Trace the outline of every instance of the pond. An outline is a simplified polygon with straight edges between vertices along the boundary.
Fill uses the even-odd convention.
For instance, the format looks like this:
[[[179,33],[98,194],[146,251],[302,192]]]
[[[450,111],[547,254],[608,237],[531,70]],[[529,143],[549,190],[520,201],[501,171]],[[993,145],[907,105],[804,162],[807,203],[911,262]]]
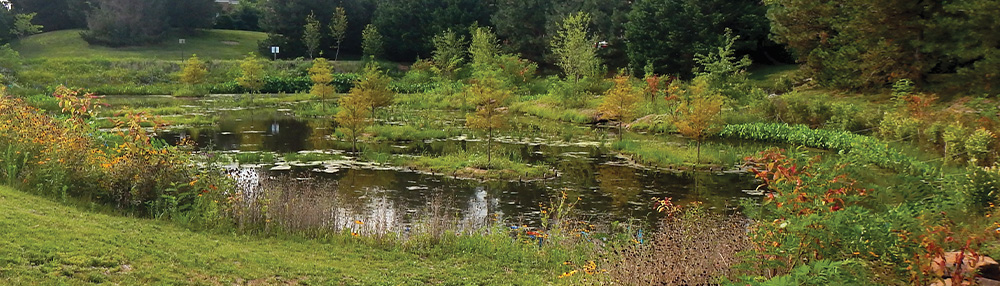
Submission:
[[[314,222],[322,225],[337,224],[346,225],[355,220],[382,221],[391,224],[413,221],[415,213],[426,211],[431,204],[443,205],[462,222],[488,223],[490,219],[500,217],[511,223],[537,225],[542,207],[551,207],[561,195],[580,198],[573,208],[588,219],[600,221],[629,221],[651,222],[658,218],[652,203],[654,198],[672,197],[675,202],[701,201],[711,208],[721,211],[734,210],[740,199],[752,197],[743,190],[756,188],[757,184],[749,174],[735,172],[678,172],[653,169],[635,165],[594,142],[558,142],[529,138],[506,138],[497,148],[501,153],[529,164],[546,164],[553,167],[553,177],[545,180],[485,182],[451,177],[447,175],[423,173],[380,165],[341,160],[337,162],[313,162],[313,166],[301,166],[279,171],[271,170],[271,166],[231,166],[243,185],[259,186],[264,180],[269,187],[287,190],[276,196],[284,199],[285,206],[306,214],[311,210],[326,218]],[[204,151],[234,152],[265,151],[278,153],[321,152],[347,155],[350,144],[332,137],[334,127],[330,119],[296,117],[290,109],[211,110],[218,122],[209,126],[183,127],[161,132],[159,137],[171,144],[185,137],[192,139]],[[486,142],[462,136],[406,142],[368,143],[365,148],[386,153],[410,156],[433,156],[464,150],[484,150]],[[309,188],[323,190],[293,191],[296,187],[274,185],[295,184],[304,180],[313,181]],[[590,133],[605,131],[588,127],[571,126],[584,129],[585,137],[596,138]],[[286,176],[300,180],[279,179]],[[295,198],[301,195],[310,199]]]

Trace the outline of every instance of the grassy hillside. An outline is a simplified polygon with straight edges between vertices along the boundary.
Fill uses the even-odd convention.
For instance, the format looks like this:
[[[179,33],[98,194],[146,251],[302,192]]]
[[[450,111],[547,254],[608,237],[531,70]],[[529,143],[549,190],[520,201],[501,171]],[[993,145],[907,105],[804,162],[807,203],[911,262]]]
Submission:
[[[79,34],[81,30],[61,30],[34,35],[22,40],[13,46],[26,60],[40,57],[51,58],[136,58],[170,60],[175,60],[195,54],[204,59],[231,59],[240,58],[251,52],[256,50],[258,41],[265,39],[267,34],[258,32],[227,30],[207,30],[193,36],[170,35],[162,43],[150,46],[137,47],[115,48],[89,45]],[[186,42],[183,46],[178,43],[178,38],[184,38]]]
[[[525,251],[510,251],[502,246],[483,246],[461,237],[454,240],[446,250],[437,247],[403,250],[392,247],[374,247],[350,236],[345,236],[326,243],[313,240],[263,238],[193,232],[162,221],[128,218],[86,212],[0,186],[0,253],[0,285],[35,285],[107,283],[131,285],[230,284],[390,285],[538,284],[548,280],[556,280],[557,272],[550,265],[558,265],[529,247],[497,241]]]

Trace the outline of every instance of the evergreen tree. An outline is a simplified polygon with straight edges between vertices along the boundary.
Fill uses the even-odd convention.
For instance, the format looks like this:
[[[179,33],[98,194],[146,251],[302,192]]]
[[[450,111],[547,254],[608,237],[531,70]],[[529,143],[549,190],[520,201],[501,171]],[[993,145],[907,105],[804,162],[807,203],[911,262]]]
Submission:
[[[87,23],[89,30],[81,33],[82,38],[92,44],[98,44],[116,47],[123,46],[143,45],[158,42],[164,38],[168,29],[167,16],[164,0],[99,0],[99,7],[88,14]]]
[[[654,73],[690,76],[695,65],[694,56],[698,54],[707,54],[725,42],[722,36],[726,28],[731,29],[741,39],[734,44],[734,49],[741,55],[762,47],[768,42],[768,22],[765,17],[766,7],[755,0],[637,0],[628,14],[628,23],[624,25],[629,63],[636,73],[642,72],[641,68],[648,63],[653,63]]]
[[[215,18],[218,12],[218,5],[212,0],[171,0],[166,7],[169,18],[169,23],[171,27],[178,28],[183,32],[189,34],[193,33],[197,29],[208,29],[213,27],[215,23]]]

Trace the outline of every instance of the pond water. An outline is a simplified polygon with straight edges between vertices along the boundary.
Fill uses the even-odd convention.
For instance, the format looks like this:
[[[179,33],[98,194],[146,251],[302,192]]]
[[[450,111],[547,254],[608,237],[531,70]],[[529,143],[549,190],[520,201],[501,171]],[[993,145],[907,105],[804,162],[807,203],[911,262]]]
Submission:
[[[569,198],[580,197],[574,209],[593,221],[630,220],[648,222],[658,219],[651,202],[655,198],[671,197],[676,202],[701,201],[711,208],[721,211],[733,210],[740,199],[752,197],[743,191],[756,188],[757,184],[749,174],[733,172],[677,172],[652,169],[633,165],[593,142],[585,142],[544,144],[532,139],[517,140],[509,139],[497,145],[500,152],[530,164],[544,163],[553,167],[556,176],[547,180],[486,182],[363,164],[341,165],[332,173],[314,172],[321,167],[300,167],[285,171],[270,171],[269,166],[243,167],[234,171],[243,184],[257,186],[267,178],[286,176],[320,182],[311,186],[322,191],[298,191],[301,195],[287,190],[280,195],[287,201],[285,207],[300,210],[339,214],[314,222],[323,225],[335,224],[346,225],[355,220],[382,221],[388,224],[402,223],[412,219],[412,214],[426,210],[431,201],[445,206],[464,222],[488,222],[490,218],[501,217],[512,223],[537,225],[542,206],[551,206],[564,192]],[[160,138],[172,144],[184,137],[190,138],[203,150],[226,151],[266,151],[280,153],[319,151],[343,153],[351,145],[331,137],[334,129],[330,119],[300,118],[283,109],[212,111],[219,120],[214,125],[176,128],[160,133]],[[463,150],[484,150],[485,142],[458,137],[454,138],[404,142],[368,144],[366,148],[386,153],[420,156],[446,154]],[[269,180],[269,185],[294,183],[301,180]],[[586,127],[574,126],[593,132],[604,131]],[[298,196],[309,196],[309,200],[293,199]],[[295,187],[277,187],[291,191]]]

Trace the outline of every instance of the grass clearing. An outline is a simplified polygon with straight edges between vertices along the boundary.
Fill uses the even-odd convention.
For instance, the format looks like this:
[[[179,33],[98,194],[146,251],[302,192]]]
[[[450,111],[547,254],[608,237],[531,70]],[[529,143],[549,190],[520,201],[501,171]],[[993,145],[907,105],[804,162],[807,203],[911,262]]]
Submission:
[[[360,238],[343,235],[314,240],[291,238],[265,238],[241,235],[194,232],[163,221],[113,216],[88,212],[0,186],[0,230],[0,281],[16,285],[83,284],[97,283],[183,285],[248,284],[381,285],[465,284],[522,285],[556,282],[561,260],[571,256],[555,249],[539,250],[534,246],[513,242],[505,234],[453,237],[439,245],[410,247],[396,244],[382,245]]]
[[[259,32],[228,30],[205,30],[191,36],[184,36],[176,34],[169,34],[162,43],[149,46],[116,48],[90,45],[80,37],[81,30],[60,30],[34,35],[24,39],[14,45],[14,49],[18,51],[24,59],[45,58],[92,58],[123,59],[128,58],[137,59],[180,60],[194,54],[205,60],[239,59],[256,50],[258,42],[266,38],[266,34]],[[180,38],[185,38],[185,44],[178,44]]]

